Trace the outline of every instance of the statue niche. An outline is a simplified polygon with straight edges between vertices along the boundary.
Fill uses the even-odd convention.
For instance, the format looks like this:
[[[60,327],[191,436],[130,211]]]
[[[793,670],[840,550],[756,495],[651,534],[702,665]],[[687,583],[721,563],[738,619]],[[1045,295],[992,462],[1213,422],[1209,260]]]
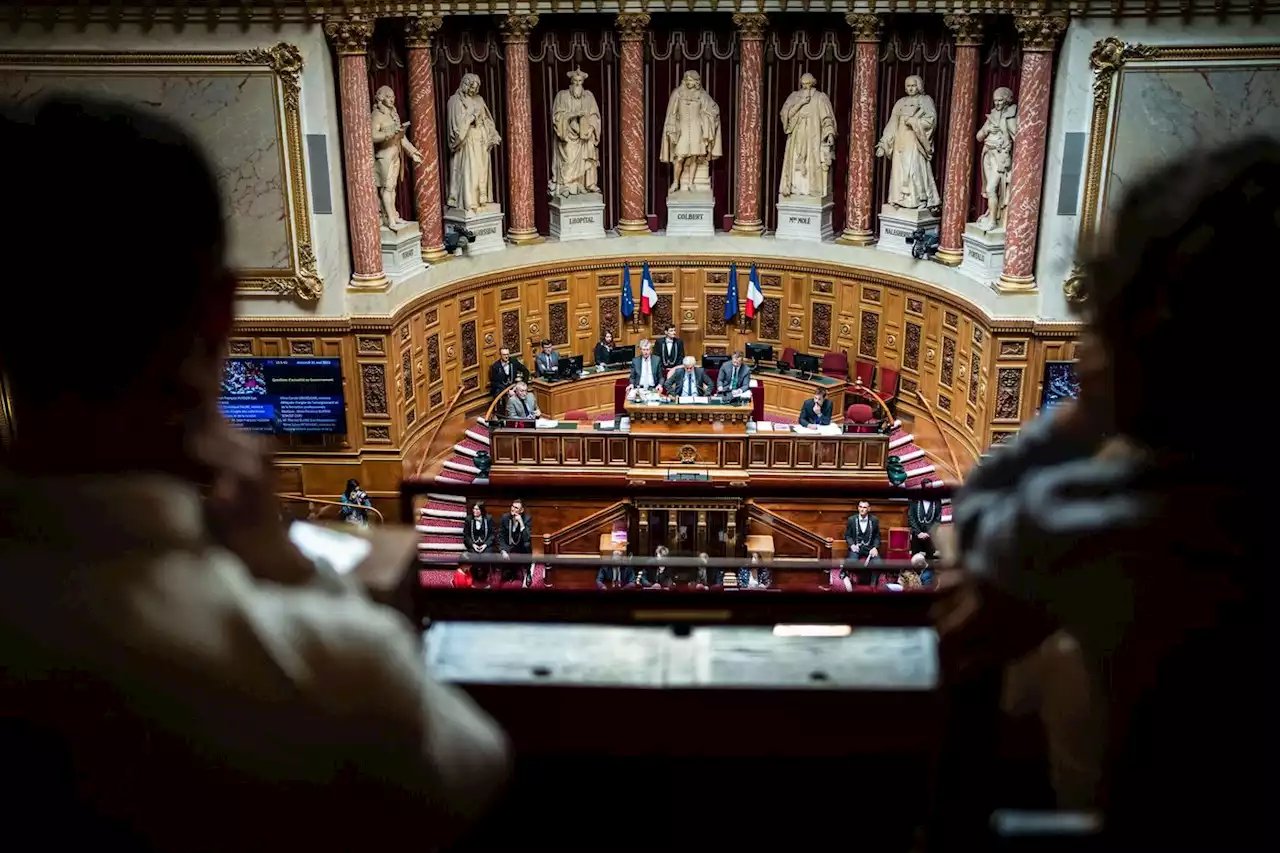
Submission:
[[[475,73],[463,74],[458,88],[448,101],[446,112],[448,146],[450,155],[445,220],[455,233],[467,235],[467,254],[480,254],[506,249],[502,231],[503,214],[495,200],[495,190],[492,179],[491,150],[502,142],[492,115],[480,93],[480,79]]]
[[[672,165],[673,175],[667,198],[668,217],[667,236],[710,236],[714,234],[713,216],[714,204],[710,176],[710,162],[722,156],[721,124],[719,107],[708,93],[702,88],[700,75],[694,71],[687,71],[678,87],[672,92],[664,119],[659,161]]]
[[[834,146],[837,133],[835,114],[828,96],[815,88],[816,80],[812,74],[806,73],[801,76],[800,88],[787,97],[779,113],[786,139],[779,185],[777,238],[822,241],[833,238],[832,212],[833,208],[831,170],[834,159]]]
[[[584,87],[589,74],[577,68],[568,73],[569,87],[558,92],[553,100],[551,122],[553,134],[551,174],[548,189],[551,196],[549,207],[551,237],[558,241],[604,238],[604,202],[599,186],[601,115],[595,96]]]

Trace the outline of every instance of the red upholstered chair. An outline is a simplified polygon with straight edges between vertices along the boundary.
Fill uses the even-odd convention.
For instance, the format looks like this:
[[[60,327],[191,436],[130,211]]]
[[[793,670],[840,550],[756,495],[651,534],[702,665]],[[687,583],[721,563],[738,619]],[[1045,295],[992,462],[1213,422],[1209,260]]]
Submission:
[[[563,420],[568,421],[576,421],[580,422],[589,421],[590,417],[585,409],[570,409],[564,416]]]
[[[910,532],[909,528],[891,527],[888,531],[888,540],[886,553],[881,556],[888,560],[909,560],[911,555],[910,550]]]
[[[782,355],[779,357],[779,361],[784,362],[794,367],[796,351],[793,347],[788,346],[782,351]]]
[[[713,393],[715,392],[718,379],[719,368],[712,368],[704,370]]]
[[[862,385],[867,388],[872,388],[876,369],[876,363],[859,359],[855,361],[853,378]]]
[[[756,379],[756,387],[751,389],[752,397],[752,419],[758,422],[763,421],[765,417],[764,402],[764,396],[763,381]]]
[[[879,379],[879,386],[876,390],[878,394],[890,408],[893,412],[893,406],[898,396],[900,380],[900,375],[898,371],[887,367],[882,367],[878,369]]]
[[[829,352],[823,355],[821,362],[821,373],[825,376],[835,377],[846,381],[849,377],[849,364],[847,354],[843,351]]]
[[[845,422],[846,430],[858,433],[874,433],[878,425],[872,406],[864,403],[853,403],[847,409],[845,415]]]
[[[615,380],[614,393],[614,413],[615,417],[621,417],[626,416],[626,392],[630,381],[629,376],[625,376]]]

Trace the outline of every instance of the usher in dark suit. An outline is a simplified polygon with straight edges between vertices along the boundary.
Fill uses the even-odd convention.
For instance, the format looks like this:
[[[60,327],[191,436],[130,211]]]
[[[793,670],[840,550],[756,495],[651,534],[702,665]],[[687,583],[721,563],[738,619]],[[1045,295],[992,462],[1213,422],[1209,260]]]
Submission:
[[[510,513],[504,513],[498,527],[497,549],[512,554],[531,554],[531,520],[528,514],[522,514],[523,528],[518,528]],[[519,572],[524,571],[524,585],[528,586],[532,579],[532,563],[514,563],[502,566],[502,576],[504,581],[513,580]]]
[[[517,360],[511,359],[506,366],[499,360],[491,366],[489,378],[491,395],[496,396],[507,387],[517,381],[528,381],[529,373]]]
[[[865,530],[859,526],[860,516],[856,513],[847,519],[844,537],[848,547],[848,559],[850,563],[864,564],[873,548],[879,553],[881,542],[880,525],[877,516],[867,514]],[[859,572],[859,583],[869,582],[874,585],[877,579],[875,574]],[[845,578],[849,576],[850,567],[841,570],[840,577]]]
[[[664,372],[682,364],[685,354],[684,344],[680,338],[671,339],[664,337],[654,345],[654,353],[659,356],[664,368]]]
[[[933,528],[942,521],[942,507],[939,501],[935,499],[925,501],[911,501],[908,506],[907,518],[911,536],[910,550],[912,554],[921,553],[932,559],[935,555],[935,546],[932,536]],[[922,532],[930,534],[930,538],[922,540],[917,536]]]

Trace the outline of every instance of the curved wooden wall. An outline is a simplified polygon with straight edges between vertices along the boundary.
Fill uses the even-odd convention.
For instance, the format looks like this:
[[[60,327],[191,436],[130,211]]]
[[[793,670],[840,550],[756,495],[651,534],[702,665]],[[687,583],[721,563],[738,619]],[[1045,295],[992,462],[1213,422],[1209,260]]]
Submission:
[[[756,340],[817,354],[835,350],[902,371],[901,412],[926,417],[916,394],[924,394],[958,451],[976,457],[988,444],[1008,438],[1036,408],[1044,360],[1073,357],[1078,324],[994,321],[966,300],[925,282],[870,269],[784,258],[757,260],[766,303],[749,328],[722,320],[730,257],[665,255],[650,260],[659,299],[653,317],[629,324],[619,316],[623,257],[543,264],[494,272],[455,282],[402,304],[391,316],[330,319],[240,318],[231,345],[232,355],[341,355],[346,365],[349,435],[343,445],[286,448],[282,466],[342,465],[344,476],[311,476],[317,487],[338,492],[352,464],[391,470],[375,476],[374,487],[393,490],[399,463],[430,431],[459,387],[464,391],[457,410],[478,411],[488,402],[487,369],[505,344],[531,364],[530,343],[548,336],[564,354],[589,354],[603,328],[613,329],[623,344],[649,337],[669,319],[676,323],[690,353],[724,353]],[[748,267],[739,267],[739,293],[745,297]],[[639,269],[632,268],[632,286],[639,306]]]

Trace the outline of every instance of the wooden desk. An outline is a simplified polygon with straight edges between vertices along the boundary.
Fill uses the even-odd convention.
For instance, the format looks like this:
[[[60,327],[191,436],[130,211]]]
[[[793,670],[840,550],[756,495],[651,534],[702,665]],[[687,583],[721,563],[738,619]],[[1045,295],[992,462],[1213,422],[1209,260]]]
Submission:
[[[573,409],[583,409],[592,415],[603,412],[612,412],[614,403],[614,387],[617,379],[628,377],[628,371],[623,368],[614,368],[602,372],[588,371],[583,377],[573,380],[551,381],[539,378],[531,379],[528,384],[535,395],[540,408],[549,418],[562,418],[565,413]]]
[[[797,417],[804,401],[811,398],[816,388],[823,387],[833,404],[833,422],[842,421],[844,412],[844,392],[851,387],[848,382],[835,378],[814,374],[807,380],[800,379],[794,372],[783,374],[772,368],[763,367],[758,371],[753,370],[753,375],[763,383],[766,393],[766,407],[779,411],[793,414]]]
[[[493,462],[490,477],[495,484],[542,479],[589,479],[603,484],[665,479],[670,471],[701,471],[712,478],[737,482],[794,480],[797,475],[838,480],[884,482],[888,437],[879,434],[803,435],[787,432],[750,434],[725,431],[646,433],[595,430],[589,425],[561,424],[561,428],[545,430],[499,428],[492,432],[491,447]]]
[[[668,404],[653,406],[628,402],[626,406],[632,435],[657,435],[703,433],[745,435],[751,418],[752,410],[750,405]]]

